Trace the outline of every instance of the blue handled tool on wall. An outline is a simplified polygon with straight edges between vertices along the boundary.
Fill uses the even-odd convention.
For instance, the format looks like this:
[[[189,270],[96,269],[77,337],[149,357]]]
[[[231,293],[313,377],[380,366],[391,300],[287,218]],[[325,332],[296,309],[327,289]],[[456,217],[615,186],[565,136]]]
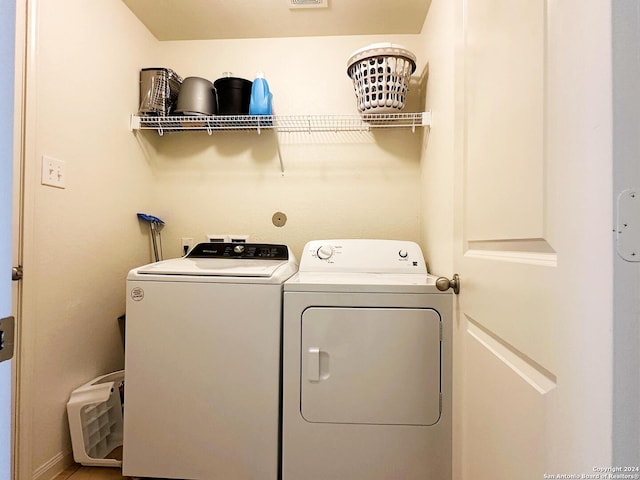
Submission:
[[[152,242],[154,256],[154,260],[156,261],[162,260],[162,243],[161,239],[160,230],[161,226],[164,225],[164,221],[163,221],[157,217],[143,213],[137,213],[137,218],[145,222],[149,225]]]

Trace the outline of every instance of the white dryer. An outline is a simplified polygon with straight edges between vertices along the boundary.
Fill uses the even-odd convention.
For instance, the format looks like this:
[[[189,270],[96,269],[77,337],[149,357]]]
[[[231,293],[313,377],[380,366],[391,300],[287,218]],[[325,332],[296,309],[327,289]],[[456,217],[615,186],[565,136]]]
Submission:
[[[451,334],[452,295],[436,290],[435,278],[429,275],[419,246],[413,242],[384,240],[320,240],[307,243],[301,256],[299,272],[286,282],[284,288],[283,431],[282,480],[391,480],[447,480],[451,478]]]
[[[228,479],[275,480],[279,477],[280,389],[282,303],[282,285],[297,269],[297,262],[286,245],[206,243],[197,245],[186,257],[151,264],[131,270],[127,280],[123,473],[127,477],[175,478],[197,480]]]

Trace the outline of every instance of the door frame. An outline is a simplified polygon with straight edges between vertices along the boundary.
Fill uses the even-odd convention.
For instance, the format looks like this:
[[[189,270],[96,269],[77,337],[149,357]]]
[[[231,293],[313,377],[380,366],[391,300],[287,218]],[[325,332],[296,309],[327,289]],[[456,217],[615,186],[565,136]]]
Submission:
[[[33,182],[29,181],[37,174],[37,162],[29,161],[35,151],[35,138],[28,133],[35,129],[35,109],[36,87],[35,63],[36,55],[36,22],[37,0],[16,0],[15,83],[14,106],[14,152],[13,213],[14,217],[13,232],[13,265],[24,265],[25,251],[28,251],[34,231],[32,217],[26,213],[34,211],[34,198]],[[33,427],[32,429],[33,361],[35,347],[29,324],[25,320],[25,304],[23,296],[24,280],[14,282],[13,295],[14,315],[17,320],[13,380],[13,442],[14,446],[13,461],[14,479],[32,478],[33,474],[31,453]]]
[[[640,309],[640,263],[626,261],[614,249],[614,266],[613,361],[613,466],[640,465],[640,377],[638,373],[640,362],[640,320],[637,313]],[[640,124],[640,114],[638,110],[640,95],[637,88],[637,79],[640,74],[640,63],[637,59],[640,42],[640,15],[636,0],[618,0],[612,2],[612,59],[613,81],[613,157],[614,185],[612,202],[615,222],[617,215],[617,201],[621,191],[640,188],[640,167],[637,162],[640,157],[640,143],[637,138],[637,131]],[[614,224],[614,233],[618,230]]]
[[[2,295],[0,317],[15,316],[15,308],[13,283],[8,276],[9,267],[13,265],[13,226],[14,206],[13,183],[15,140],[14,118],[16,106],[8,101],[2,111],[2,124],[4,128],[2,137],[2,165],[7,167],[2,176],[3,195],[2,200],[2,256],[1,265],[6,274],[2,283]],[[0,477],[9,479],[15,476],[14,462],[16,413],[15,388],[16,349],[14,343],[12,356],[1,365],[1,387],[3,391],[0,410],[2,443],[0,449],[0,456],[2,463],[0,470]],[[2,39],[2,59],[11,65],[3,73],[1,83],[7,94],[14,94],[16,90],[15,83],[15,67],[10,60],[15,58],[17,0],[4,0],[1,7]],[[11,225],[7,230],[7,224]]]

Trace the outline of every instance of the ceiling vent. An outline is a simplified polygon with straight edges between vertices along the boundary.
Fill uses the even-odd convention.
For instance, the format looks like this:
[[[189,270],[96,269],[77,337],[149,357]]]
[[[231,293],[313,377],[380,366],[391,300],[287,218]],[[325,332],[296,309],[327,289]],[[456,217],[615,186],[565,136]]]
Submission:
[[[289,6],[290,9],[313,8],[324,8],[328,7],[328,0],[288,0]]]

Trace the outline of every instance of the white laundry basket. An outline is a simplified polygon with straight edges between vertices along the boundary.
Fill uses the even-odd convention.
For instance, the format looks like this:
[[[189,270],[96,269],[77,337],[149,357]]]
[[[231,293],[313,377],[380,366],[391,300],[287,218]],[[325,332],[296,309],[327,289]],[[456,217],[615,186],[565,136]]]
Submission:
[[[352,54],[348,61],[347,73],[352,78],[357,99],[357,108],[360,113],[396,113],[404,108],[411,75],[416,70],[416,58],[414,54],[400,45],[389,43],[376,43],[358,50]]]
[[[120,467],[123,462],[118,458],[108,458],[123,442],[123,417],[120,387],[124,381],[124,369],[110,374],[99,377],[81,386],[73,391],[67,404],[67,409],[74,459],[78,463],[89,466],[97,466]]]

